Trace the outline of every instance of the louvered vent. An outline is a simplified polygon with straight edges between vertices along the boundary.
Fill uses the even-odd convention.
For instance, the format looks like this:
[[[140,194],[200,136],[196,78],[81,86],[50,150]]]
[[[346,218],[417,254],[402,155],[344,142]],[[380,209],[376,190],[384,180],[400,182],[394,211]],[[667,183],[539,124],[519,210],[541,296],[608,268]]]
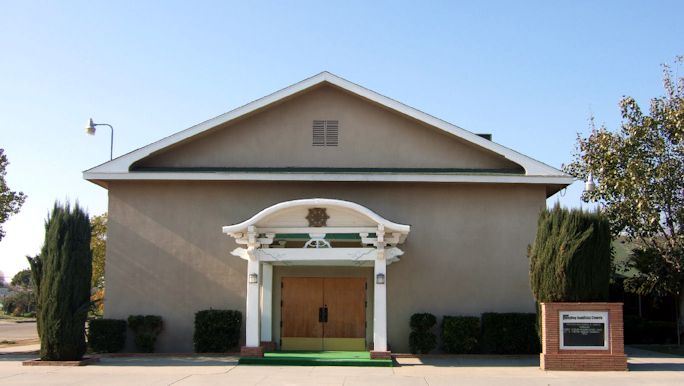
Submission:
[[[325,134],[325,146],[338,146],[339,130],[339,123],[336,119],[335,121],[330,120],[326,121]]]
[[[339,140],[339,121],[335,120],[314,120],[312,128],[312,146],[338,146]]]
[[[320,120],[313,120],[313,133],[312,146],[325,146],[325,125],[326,121]]]

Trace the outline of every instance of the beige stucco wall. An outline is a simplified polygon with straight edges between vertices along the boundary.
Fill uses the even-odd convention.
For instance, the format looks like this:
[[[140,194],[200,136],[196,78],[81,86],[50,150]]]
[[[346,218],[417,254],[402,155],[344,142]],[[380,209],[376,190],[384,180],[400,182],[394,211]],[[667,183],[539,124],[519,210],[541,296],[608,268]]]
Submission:
[[[158,167],[313,167],[400,168],[467,168],[522,169],[517,165],[500,156],[467,143],[441,131],[408,118],[352,95],[332,86],[321,86],[244,119],[219,126],[211,131],[139,162],[137,166]],[[312,120],[338,120],[340,128],[339,147],[312,147]]]
[[[431,312],[440,318],[444,315],[476,315],[488,311],[534,311],[534,305],[528,282],[527,246],[534,236],[538,212],[545,202],[544,186],[452,184],[233,182],[111,182],[109,186],[109,231],[107,248],[105,317],[124,318],[131,314],[157,314],[163,316],[166,326],[158,341],[158,351],[191,351],[194,312],[211,307],[245,310],[246,262],[228,253],[237,246],[221,230],[221,226],[241,222],[263,208],[285,200],[318,197],[345,199],[364,205],[387,219],[412,225],[411,233],[402,248],[406,252],[400,262],[390,265],[387,274],[389,343],[394,351],[408,351],[409,317],[413,312]],[[276,281],[283,274],[280,268],[275,273]],[[276,340],[279,329],[274,325]]]

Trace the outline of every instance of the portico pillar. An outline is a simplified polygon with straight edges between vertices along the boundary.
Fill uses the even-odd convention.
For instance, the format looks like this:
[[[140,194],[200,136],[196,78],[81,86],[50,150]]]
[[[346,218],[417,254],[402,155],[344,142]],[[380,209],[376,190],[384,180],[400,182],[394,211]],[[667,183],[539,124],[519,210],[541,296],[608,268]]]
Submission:
[[[261,268],[261,344],[267,346],[273,346],[272,333],[272,292],[273,268],[272,264],[266,263],[262,263]],[[268,347],[268,349],[272,349],[275,347]]]
[[[246,313],[246,347],[260,347],[259,324],[259,282],[258,278],[259,272],[259,262],[257,256],[250,256],[248,261],[247,276]],[[256,282],[249,282],[252,281],[249,277],[256,278]]]
[[[386,260],[379,250],[374,266],[374,279],[375,283],[374,288],[374,315],[373,330],[374,344],[373,351],[378,352],[387,352],[387,319],[386,296]],[[383,275],[385,279],[385,283],[378,283],[378,275]]]

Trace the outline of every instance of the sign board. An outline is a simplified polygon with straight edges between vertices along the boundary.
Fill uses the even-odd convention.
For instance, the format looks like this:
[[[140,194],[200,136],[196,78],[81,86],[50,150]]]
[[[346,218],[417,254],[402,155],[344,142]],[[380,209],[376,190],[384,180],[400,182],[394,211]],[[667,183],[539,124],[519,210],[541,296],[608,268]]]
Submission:
[[[608,312],[594,311],[559,311],[560,339],[560,349],[571,350],[604,350],[608,349]]]

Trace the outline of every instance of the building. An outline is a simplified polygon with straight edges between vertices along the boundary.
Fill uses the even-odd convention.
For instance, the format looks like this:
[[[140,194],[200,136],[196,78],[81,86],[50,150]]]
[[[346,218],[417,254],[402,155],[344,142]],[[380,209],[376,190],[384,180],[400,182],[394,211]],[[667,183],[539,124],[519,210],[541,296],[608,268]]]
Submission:
[[[534,238],[538,214],[547,198],[572,182],[572,178],[558,170],[477,135],[326,72],[317,75],[84,172],[84,178],[106,188],[109,194],[109,223],[106,266],[105,317],[122,318],[141,313],[162,315],[166,326],[157,343],[158,351],[191,352],[194,312],[207,308],[234,309],[243,311],[245,353],[258,353],[257,346],[274,344],[285,349],[367,349],[378,352],[408,352],[409,318],[414,312],[430,312],[436,315],[478,315],[483,312],[535,311],[528,278],[527,246]]]

